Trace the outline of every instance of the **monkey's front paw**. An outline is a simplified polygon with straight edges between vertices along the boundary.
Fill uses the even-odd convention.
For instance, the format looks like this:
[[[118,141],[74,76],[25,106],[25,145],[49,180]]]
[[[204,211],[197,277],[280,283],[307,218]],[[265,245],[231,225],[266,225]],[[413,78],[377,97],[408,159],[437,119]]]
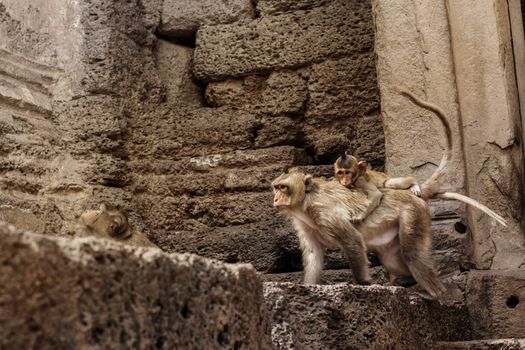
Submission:
[[[419,197],[421,196],[421,191],[420,186],[416,184],[416,185],[411,186],[409,189],[412,193]]]

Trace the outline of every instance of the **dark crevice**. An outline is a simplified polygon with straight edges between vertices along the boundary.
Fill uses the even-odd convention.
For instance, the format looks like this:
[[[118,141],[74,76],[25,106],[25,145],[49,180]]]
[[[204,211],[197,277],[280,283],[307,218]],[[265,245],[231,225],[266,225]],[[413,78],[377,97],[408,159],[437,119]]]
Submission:
[[[187,33],[179,35],[176,37],[172,36],[169,34],[164,33],[157,31],[156,29],[155,34],[157,38],[175,44],[192,48],[196,48],[196,32],[192,33]]]

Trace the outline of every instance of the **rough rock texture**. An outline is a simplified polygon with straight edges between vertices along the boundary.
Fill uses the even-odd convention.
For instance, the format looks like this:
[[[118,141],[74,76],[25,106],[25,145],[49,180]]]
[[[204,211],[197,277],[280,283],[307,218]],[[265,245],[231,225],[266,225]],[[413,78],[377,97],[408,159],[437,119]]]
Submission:
[[[313,8],[322,6],[328,3],[333,0],[255,0],[257,13],[262,17],[270,15],[278,15],[283,13],[292,12],[299,10],[309,10]]]
[[[197,43],[194,60],[196,78],[209,82],[231,77],[238,77],[250,74],[260,73],[279,68],[294,68],[323,60],[332,56],[357,55],[372,49],[374,36],[369,2],[363,1],[341,1],[332,2],[321,8],[316,8],[309,12],[298,12],[272,17],[266,17],[256,21],[235,23],[227,25],[203,26],[197,35]]]
[[[212,25],[224,23],[230,23],[245,19],[251,19],[255,17],[255,12],[251,0],[227,0],[223,1],[207,0],[201,0],[197,1],[191,0],[164,0],[161,15],[161,22],[158,31],[161,35],[177,39],[192,39],[201,25]]]
[[[307,170],[317,175],[331,176],[330,164],[345,150],[358,152],[381,170],[384,163],[382,125],[378,118],[379,102],[377,85],[373,69],[373,32],[370,3],[354,2],[319,6],[315,15],[300,10],[286,15],[301,21],[306,26],[289,28],[298,35],[316,36],[321,27],[343,35],[355,30],[365,33],[369,45],[364,49],[359,38],[355,43],[347,42],[341,57],[319,57],[297,69],[286,69],[288,59],[292,53],[275,58],[276,66],[240,75],[231,70],[205,87],[205,101],[209,108],[181,107],[181,101],[173,100],[137,115],[129,125],[130,131],[126,149],[132,176],[129,187],[148,236],[164,250],[191,252],[232,262],[251,262],[259,271],[276,273],[301,270],[300,254],[292,226],[277,215],[271,204],[270,182],[286,167],[297,165],[317,165]],[[219,45],[222,51],[237,47],[251,47],[256,44],[253,37],[240,35],[241,28],[259,28],[263,19],[224,25],[203,26],[199,31],[194,61],[216,70],[228,62],[204,52],[212,45]],[[349,266],[339,251],[331,251],[327,258],[327,268],[343,268]],[[274,50],[274,39],[265,39],[260,53]],[[361,17],[353,30],[349,24],[340,25],[344,18]],[[234,70],[249,61],[243,58],[228,65]],[[295,39],[283,33],[283,50]],[[173,63],[163,62],[163,57],[157,57],[159,66],[173,67]],[[327,15],[338,11],[338,21],[327,20]],[[312,47],[304,57],[315,55],[320,49]],[[268,25],[283,20],[278,17],[268,18]],[[227,31],[232,38],[225,40],[221,30]]]
[[[477,338],[487,339],[523,337],[525,333],[525,270],[512,270],[508,271],[471,271],[468,275],[466,295],[466,299],[472,325],[473,335]]]
[[[207,85],[206,94],[206,101],[212,106],[216,107],[229,105],[232,106],[242,106],[251,110],[255,110],[275,115],[287,113],[290,114],[298,114],[303,112],[304,106],[308,96],[307,89],[307,77],[304,73],[293,71],[275,71],[267,76],[261,75],[250,76],[243,79],[229,80],[222,82],[211,83]]]
[[[517,126],[520,122],[518,96],[515,77],[511,35],[507,3],[498,1],[488,1],[472,6],[471,1],[447,1],[460,107],[464,126],[465,160],[469,193],[474,199],[481,199],[490,204],[492,208],[505,216],[509,224],[507,229],[494,224],[493,220],[474,210],[468,211],[473,235],[474,259],[478,268],[513,269],[525,265],[525,242],[522,229],[523,209],[523,148],[518,140],[522,137]],[[477,53],[471,52],[470,47],[484,48]]]
[[[0,89],[11,107],[3,119],[1,145],[3,219],[38,232],[67,235],[79,214],[105,200],[118,204],[130,213],[131,224],[164,250],[192,252],[233,262],[250,262],[262,272],[288,272],[301,270],[299,250],[291,225],[277,215],[271,205],[270,183],[286,166],[316,164],[307,170],[317,175],[330,176],[329,164],[345,149],[365,157],[380,170],[384,165],[383,129],[378,117],[379,97],[374,73],[373,30],[370,4],[361,2],[318,2],[313,13],[292,8],[286,15],[250,20],[250,2],[189,3],[152,0],[136,2],[91,0],[76,6],[64,2],[64,16],[56,27],[25,3],[8,0],[2,12],[6,38],[5,70],[24,75],[9,77],[16,88]],[[168,9],[200,25],[245,19],[234,24],[205,26],[199,30],[200,43],[195,50],[196,57],[208,46],[223,42],[221,29],[230,30],[232,47],[259,47],[265,52],[281,52],[261,74],[226,72],[221,80],[205,86],[207,107],[202,106],[201,87],[193,83],[193,49],[155,38],[153,32],[167,38],[159,25],[169,19]],[[269,26],[262,46],[237,31],[241,27],[248,29]],[[297,41],[294,35],[300,36],[302,68],[283,69],[297,52],[285,49]],[[339,251],[331,251],[327,258],[327,268],[343,268],[349,266]],[[227,61],[200,54],[199,63],[218,68]],[[280,22],[286,23],[294,34],[280,33],[282,48],[274,46],[273,32],[286,28]],[[50,9],[46,3],[32,3],[46,15]],[[231,64],[232,69],[242,68],[243,58]],[[29,45],[29,40],[46,42],[46,46]],[[33,23],[47,24],[37,32]],[[186,12],[174,10],[183,4]],[[26,93],[27,89],[34,92],[32,98]]]
[[[341,269],[339,270],[323,270],[321,274],[321,279],[320,284],[330,285],[340,283],[353,283],[354,281],[352,271],[348,269]],[[304,274],[303,272],[293,272],[289,273],[263,274],[259,275],[264,282],[281,282],[302,283]],[[385,271],[382,267],[375,267],[370,269],[371,276],[375,284],[386,284],[388,281]]]
[[[177,105],[187,105],[202,106],[202,92],[200,87],[193,82],[193,78],[191,72],[191,61],[193,54],[193,49],[185,46],[175,44],[159,39],[156,45],[156,58],[159,75],[166,88],[166,101],[170,102]]]
[[[468,321],[462,314],[462,308],[455,306],[444,306],[434,302],[425,301],[401,288],[372,286],[368,287],[347,285],[321,286],[307,286],[288,283],[264,283],[265,298],[272,322],[272,339],[276,349],[374,349],[391,348],[414,349],[434,349],[436,340],[469,340]]]
[[[499,339],[497,340],[477,340],[473,341],[453,342],[444,342],[438,343],[438,349],[445,350],[521,350],[525,349],[525,339]]]
[[[167,255],[156,249],[132,249],[103,240],[83,239],[70,240],[46,238],[42,236],[18,232],[0,223],[0,275],[2,280],[0,284],[0,348],[33,348],[46,349],[87,347],[92,348],[138,348],[271,349],[270,330],[262,293],[262,286],[253,268],[246,265],[227,265],[192,255]]]

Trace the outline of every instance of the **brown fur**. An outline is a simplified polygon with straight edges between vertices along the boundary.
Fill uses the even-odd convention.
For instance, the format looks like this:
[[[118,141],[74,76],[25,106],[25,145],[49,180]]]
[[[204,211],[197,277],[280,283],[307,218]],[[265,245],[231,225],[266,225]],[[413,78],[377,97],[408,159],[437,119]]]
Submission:
[[[336,180],[344,186],[350,189],[355,189],[364,192],[368,197],[371,203],[367,209],[359,219],[359,221],[370,214],[378,206],[383,195],[379,188],[404,189],[410,189],[416,195],[420,195],[421,191],[416,179],[412,177],[399,177],[393,178],[384,173],[375,171],[368,168],[367,162],[363,160],[359,161],[354,157],[345,153],[337,159],[334,165],[334,176]]]
[[[505,219],[486,206],[467,196],[452,192],[439,192],[440,185],[440,181],[443,176],[452,156],[452,133],[450,125],[443,110],[439,107],[429,102],[421,100],[409,91],[401,87],[396,87],[397,91],[408,98],[416,104],[435,113],[442,123],[445,131],[446,146],[444,154],[438,167],[429,179],[419,187],[416,179],[412,177],[399,177],[393,178],[384,173],[371,170],[366,168],[366,161],[358,161],[355,157],[345,154],[337,159],[334,165],[334,175],[336,180],[348,188],[355,188],[365,192],[370,200],[371,204],[363,215],[366,216],[376,208],[382,197],[382,195],[378,188],[409,189],[415,194],[426,200],[430,198],[438,198],[448,200],[458,200],[477,208],[493,218],[503,226],[507,226]]]
[[[430,215],[425,202],[406,191],[383,190],[384,197],[377,209],[356,226],[350,224],[364,212],[370,203],[363,193],[348,190],[337,182],[314,179],[296,170],[288,174],[283,174],[272,182],[274,189],[274,206],[291,219],[297,232],[303,253],[303,262],[305,270],[305,283],[318,283],[323,264],[324,251],[325,247],[340,247],[348,257],[357,282],[363,284],[370,283],[365,252],[367,248],[377,253],[392,279],[413,276],[420,285],[433,297],[437,297],[445,290],[439,279],[430,255]],[[285,202],[283,198],[294,194],[295,201]],[[282,186],[287,187],[288,195],[281,192]]]
[[[128,220],[128,216],[126,212],[118,207],[106,203],[102,203],[99,210],[89,210],[82,214],[79,219],[79,224],[75,227],[74,234],[78,236],[95,236],[101,238],[106,238],[134,246],[143,247],[157,247],[151,243],[145,235],[131,228]]]
[[[107,236],[117,238],[126,238],[131,236],[131,232],[127,214],[123,210],[106,203],[102,203],[100,209],[101,210],[94,210],[88,211],[82,214],[79,221],[98,236]]]

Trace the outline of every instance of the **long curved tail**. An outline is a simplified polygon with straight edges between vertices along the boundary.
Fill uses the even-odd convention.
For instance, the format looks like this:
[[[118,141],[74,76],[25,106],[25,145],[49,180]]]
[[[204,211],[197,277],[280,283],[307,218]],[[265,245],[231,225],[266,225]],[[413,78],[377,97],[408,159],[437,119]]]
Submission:
[[[430,198],[436,198],[458,200],[472,206],[477,208],[493,218],[505,227],[507,224],[503,217],[502,217],[484,205],[469,197],[453,192],[445,192],[439,193],[440,179],[445,173],[445,169],[450,161],[452,154],[452,134],[450,125],[443,110],[439,107],[426,101],[420,99],[403,87],[394,87],[401,94],[407,97],[416,104],[421,107],[429,110],[435,113],[442,123],[445,130],[446,142],[445,152],[438,167],[431,176],[421,186],[421,197],[426,200]]]
[[[403,87],[394,87],[401,94],[406,97],[419,106],[435,113],[442,123],[445,131],[446,139],[446,143],[445,152],[441,160],[439,165],[430,178],[425,181],[421,186],[421,197],[425,200],[434,196],[439,190],[439,181],[445,173],[445,169],[452,158],[452,133],[450,125],[445,113],[440,107],[429,102],[422,100]]]
[[[461,194],[453,192],[444,192],[435,194],[434,198],[446,199],[451,200],[458,200],[472,206],[477,208],[482,211],[486,214],[493,218],[502,225],[506,227],[507,225],[505,219],[493,211],[489,208],[475,200],[471,198]]]

